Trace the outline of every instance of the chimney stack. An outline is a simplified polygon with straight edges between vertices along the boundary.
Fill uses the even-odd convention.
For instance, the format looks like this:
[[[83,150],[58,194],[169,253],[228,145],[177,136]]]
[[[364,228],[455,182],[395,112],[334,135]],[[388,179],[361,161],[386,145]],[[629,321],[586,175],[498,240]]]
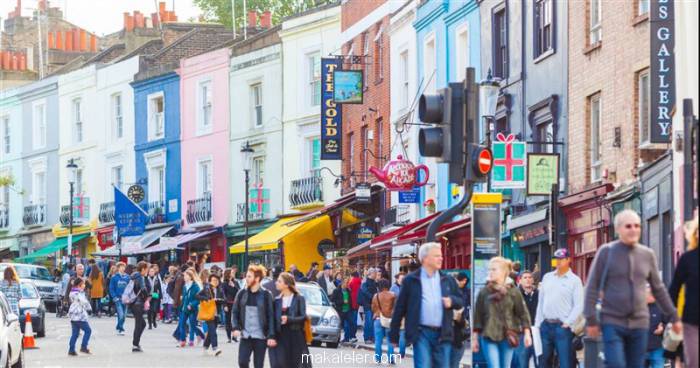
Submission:
[[[47,10],[48,6],[48,1],[46,0],[40,0],[38,4],[39,10],[42,11],[42,12]]]
[[[257,15],[256,11],[252,10],[250,11],[248,11],[247,20],[248,18],[248,23],[247,27],[250,28],[256,28],[257,24]]]
[[[271,27],[271,13],[269,10],[262,13],[260,19],[260,24],[261,28],[266,29],[272,28]]]
[[[95,52],[97,51],[96,42],[97,40],[95,35],[94,34],[90,34],[90,50],[91,52]]]
[[[125,12],[124,15],[124,29],[126,32],[130,32],[133,31],[134,27],[134,19],[130,14],[129,12]]]
[[[83,52],[87,51],[87,34],[85,30],[84,29],[80,29],[79,31],[80,33],[79,38],[80,36],[80,51]]]
[[[134,28],[145,28],[145,24],[144,15],[138,11],[134,11],[134,16],[133,14],[134,20]]]
[[[73,47],[73,51],[81,51],[80,46],[80,29],[78,28],[74,28],[72,29]]]
[[[55,34],[56,34],[55,38],[55,43],[56,49],[61,50],[65,50],[64,46],[63,37],[63,32],[61,31],[56,31]]]
[[[66,30],[65,33],[65,42],[66,48],[65,46],[65,51],[73,51],[73,38],[72,31],[70,30]]]
[[[47,44],[48,49],[53,49],[55,48],[54,37],[54,32],[48,32],[47,42],[48,46]]]

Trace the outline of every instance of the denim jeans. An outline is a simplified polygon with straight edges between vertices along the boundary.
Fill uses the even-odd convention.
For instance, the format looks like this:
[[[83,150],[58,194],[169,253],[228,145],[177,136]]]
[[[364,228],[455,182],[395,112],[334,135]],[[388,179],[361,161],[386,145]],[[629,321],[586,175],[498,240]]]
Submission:
[[[124,326],[126,314],[126,307],[118,297],[115,302],[115,306],[117,314],[117,320],[116,329],[119,333],[124,331]]]
[[[540,325],[540,330],[542,345],[542,354],[539,363],[541,367],[548,368],[552,365],[549,364],[555,350],[559,358],[559,364],[560,368],[570,368],[571,362],[573,332],[568,328],[563,328],[561,324],[551,323],[545,321]]]
[[[534,349],[534,345],[527,348],[524,345],[524,335],[521,335],[520,341],[520,345],[514,350],[514,354],[511,366],[511,368],[529,368],[529,364],[531,359],[533,360],[536,368],[539,368],[538,358],[535,354]]]
[[[399,338],[399,353],[402,358],[405,357],[407,342],[406,344],[405,329],[401,329],[400,331]]]
[[[388,333],[388,329],[383,327],[379,319],[375,319],[374,322],[375,353],[374,358],[376,363],[382,363],[382,347],[385,336],[386,337],[388,348],[387,354],[388,354],[387,358],[386,363],[397,363],[394,354],[394,348],[389,339]]]
[[[373,316],[371,308],[364,308],[364,324],[363,337],[365,342],[374,339],[374,329]]]
[[[460,368],[461,366],[461,360],[464,354],[464,353],[468,346],[468,341],[464,341],[461,347],[455,347],[454,344],[451,348],[450,361],[449,367],[452,368]]]
[[[647,352],[645,359],[647,363],[649,368],[663,368],[665,363],[664,354],[664,349],[659,347],[658,349]]]
[[[205,337],[203,333],[197,325],[196,313],[192,312],[188,312],[183,309],[180,313],[178,324],[177,333],[177,339],[182,342],[186,341],[187,337],[187,327],[189,323],[189,340],[190,342],[194,341],[194,335],[197,334],[200,338],[204,339]]]
[[[75,345],[81,329],[83,332],[83,337],[81,343],[81,349],[87,349],[89,340],[91,335],[91,329],[87,321],[71,321],[71,326],[72,330],[71,335],[69,342],[69,352],[75,352]]]
[[[489,368],[510,368],[513,356],[514,350],[508,343],[507,339],[497,342],[491,340],[487,338],[483,338],[481,348],[486,359]]]
[[[604,349],[605,363],[607,368],[640,368],[644,367],[644,361],[648,337],[648,329],[632,329],[610,324],[602,324],[602,330]]]
[[[451,352],[451,343],[447,342],[439,342],[440,332],[425,328],[419,327],[418,334],[414,343],[414,368],[442,368],[448,366]]]
[[[210,345],[214,351],[218,347],[217,324],[217,318],[213,319],[215,320],[208,321],[207,320],[205,324],[208,328],[205,340],[204,341],[203,348],[208,349]]]
[[[352,331],[352,327],[355,325],[352,322],[352,318],[356,318],[356,315],[354,314],[352,309],[348,310],[349,311],[341,313],[342,322],[342,326],[344,335],[342,341],[345,342],[349,342],[352,336],[353,336]],[[355,331],[356,334],[356,328]]]

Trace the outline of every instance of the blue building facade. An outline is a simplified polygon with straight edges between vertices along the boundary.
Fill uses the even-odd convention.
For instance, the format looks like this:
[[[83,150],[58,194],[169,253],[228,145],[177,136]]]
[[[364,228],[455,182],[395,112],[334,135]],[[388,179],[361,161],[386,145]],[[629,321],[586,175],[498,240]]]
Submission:
[[[156,218],[155,222],[174,222],[180,220],[182,208],[181,197],[181,162],[180,139],[180,79],[178,73],[170,72],[166,74],[130,83],[134,90],[135,124],[135,156],[136,182],[144,185],[148,210],[152,218]]]
[[[480,17],[477,0],[430,0],[422,3],[417,10],[416,19],[413,25],[416,31],[417,53],[417,82],[423,93],[434,93],[438,89],[446,87],[448,83],[462,81],[465,76],[465,68],[470,67],[475,68],[477,78],[481,75],[480,64]],[[422,202],[428,199],[434,199],[436,206],[436,210],[443,210],[459,200],[459,192],[448,181],[448,164],[438,164],[435,166],[431,165],[431,176],[435,176],[435,189],[427,188],[422,190]],[[422,208],[421,218],[425,216],[425,208]]]

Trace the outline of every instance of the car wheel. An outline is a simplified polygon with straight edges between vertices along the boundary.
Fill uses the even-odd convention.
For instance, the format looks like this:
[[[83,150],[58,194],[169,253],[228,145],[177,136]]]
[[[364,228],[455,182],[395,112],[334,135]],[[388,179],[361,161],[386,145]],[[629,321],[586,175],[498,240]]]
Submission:
[[[321,346],[321,342],[314,340],[311,342],[311,346],[315,347],[319,347]]]
[[[16,363],[11,365],[11,368],[24,368],[24,349],[21,349],[19,356],[19,357]],[[8,360],[8,367],[9,365],[9,358]]]

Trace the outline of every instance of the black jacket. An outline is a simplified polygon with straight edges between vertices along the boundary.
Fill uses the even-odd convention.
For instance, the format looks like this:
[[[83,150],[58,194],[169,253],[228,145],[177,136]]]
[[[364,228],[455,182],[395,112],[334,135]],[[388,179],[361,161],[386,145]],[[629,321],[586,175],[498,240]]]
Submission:
[[[420,315],[422,295],[422,288],[420,276],[422,268],[408,274],[403,281],[401,291],[395,304],[389,335],[391,343],[397,344],[399,340],[399,331],[401,326],[401,322],[405,317],[405,331],[406,341],[411,344],[415,343],[418,333],[420,322]],[[454,338],[453,321],[453,310],[457,310],[463,308],[462,297],[454,278],[444,275],[441,271],[440,276],[441,293],[443,297],[450,297],[452,306],[448,309],[443,309],[443,315],[439,342],[453,342]]]
[[[227,304],[232,305],[234,302],[235,298],[238,293],[240,289],[238,286],[237,282],[234,280],[233,282],[234,286],[230,286],[228,282],[224,282],[222,283],[224,295],[224,299],[226,303]]]
[[[350,297],[351,293],[350,289],[346,288],[344,289],[340,287],[337,287],[333,292],[330,297],[331,302],[336,310],[339,314],[342,313],[342,306],[344,305],[343,294],[343,290],[346,290],[348,293]],[[348,301],[349,308],[352,309],[351,302],[350,298]]]
[[[148,291],[145,286],[145,282],[143,277],[140,272],[136,271],[130,277],[134,284],[133,288],[136,298],[132,304],[144,304],[146,300],[150,295],[148,295]]]
[[[685,285],[685,303],[682,315],[682,321],[693,325],[697,327],[699,324],[700,304],[700,262],[698,256],[698,248],[686,252],[680,257],[669,289],[669,293],[673,302],[677,305],[679,298],[681,286]]]
[[[519,286],[519,289],[522,295],[525,302],[530,316],[530,320],[533,325],[536,318],[536,314],[538,303],[538,297],[539,293],[538,289],[534,288],[532,295],[527,295],[524,289]]]
[[[362,306],[366,309],[371,309],[371,302],[374,296],[378,291],[376,281],[372,279],[367,278],[360,288],[358,295],[358,304]]]
[[[162,299],[162,294],[163,292],[160,277],[156,275],[154,283],[154,285],[151,285],[151,282],[149,277],[147,276],[144,278],[146,290],[147,294],[148,292],[150,297],[154,292],[158,294],[158,299]]]
[[[210,283],[205,283],[201,291],[196,295],[196,299],[203,301],[214,299],[218,307],[224,303],[224,293],[223,289],[220,284],[218,288],[213,288]]]
[[[293,295],[292,301],[287,311],[287,325],[290,329],[299,330],[303,329],[305,318],[306,320],[306,305],[304,297],[301,294]],[[279,297],[274,300],[274,311],[275,333],[278,336],[281,331],[282,325],[281,321],[282,313],[282,297]]]
[[[260,322],[266,339],[274,338],[275,333],[275,324],[274,313],[273,298],[270,292],[263,288],[260,288],[257,294],[257,307],[259,312]],[[232,322],[233,330],[243,331],[245,325],[245,313],[247,301],[250,293],[248,289],[243,289],[236,296],[232,309]]]

